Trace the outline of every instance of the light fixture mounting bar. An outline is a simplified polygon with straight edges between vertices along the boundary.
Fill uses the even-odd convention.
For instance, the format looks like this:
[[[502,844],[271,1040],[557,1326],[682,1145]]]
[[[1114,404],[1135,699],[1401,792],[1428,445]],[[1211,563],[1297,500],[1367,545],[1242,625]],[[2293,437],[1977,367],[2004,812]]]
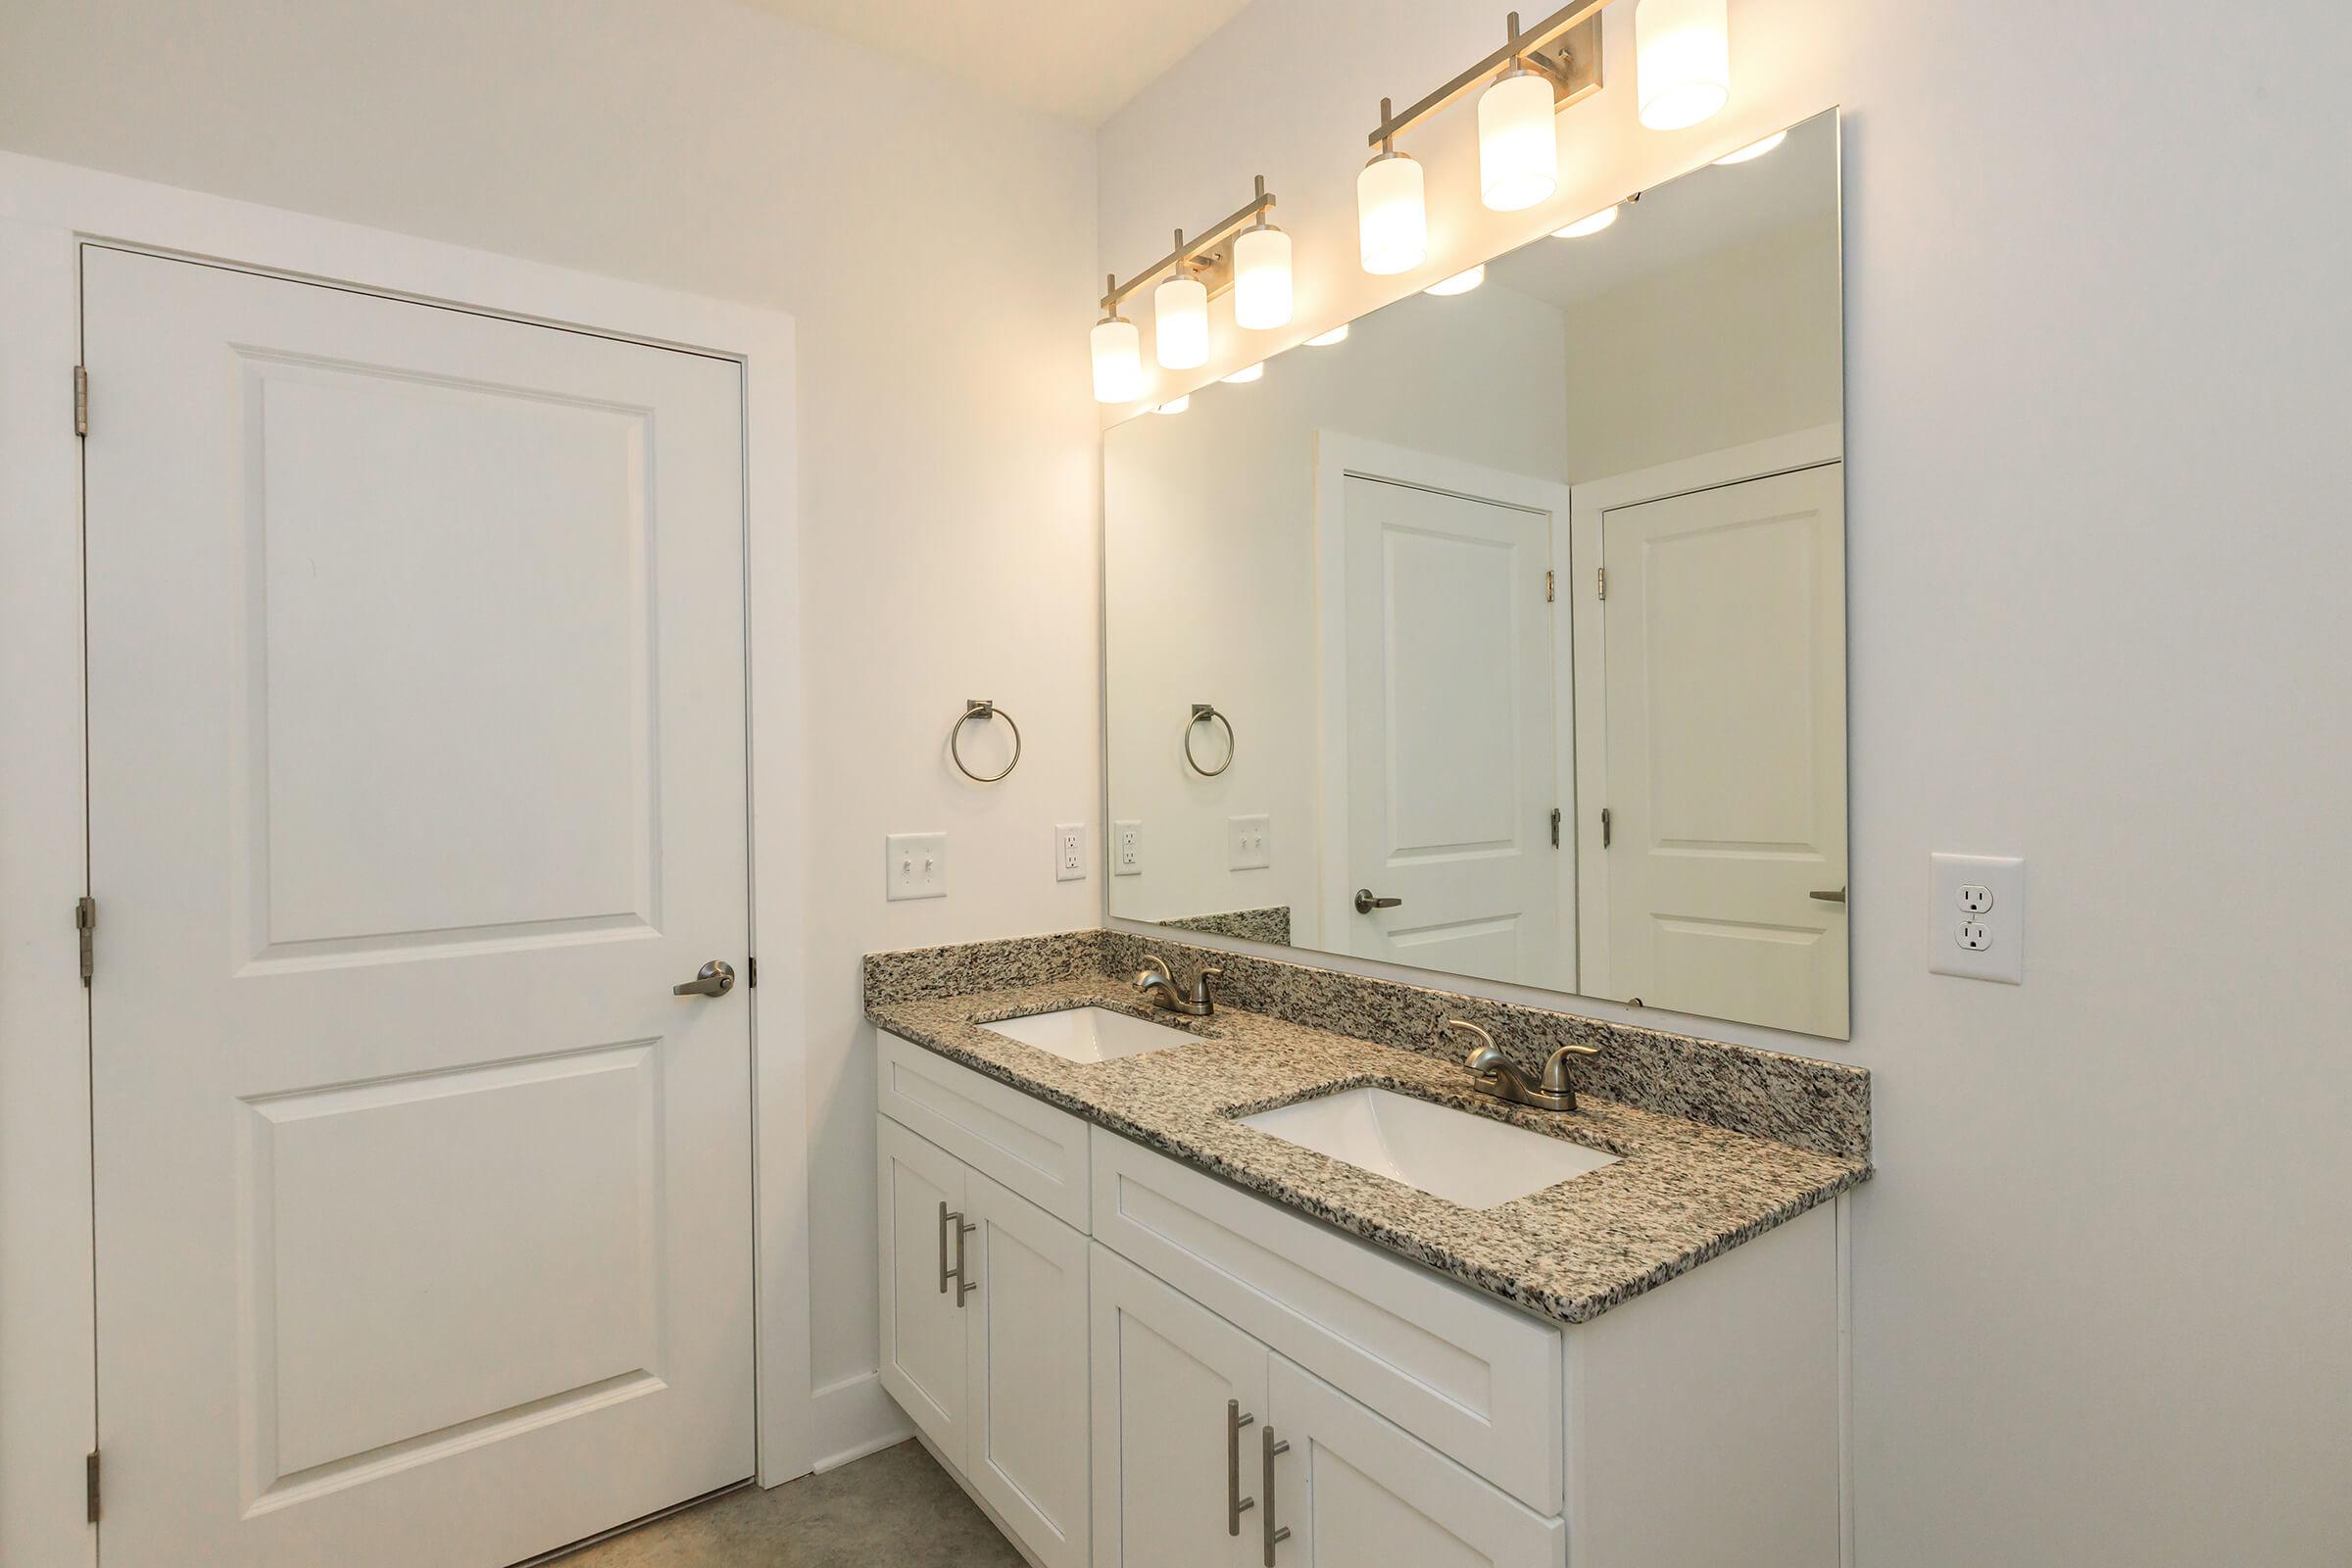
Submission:
[[[1122,284],[1112,273],[1107,280],[1109,291],[1101,301],[1106,313],[1115,314],[1119,302],[1165,273],[1189,267],[1214,297],[1232,286],[1232,256],[1221,248],[1241,230],[1276,207],[1276,197],[1267,191],[1263,174],[1255,177],[1255,198],[1195,238],[1187,238],[1184,230],[1175,230],[1175,249]]]
[[[1519,30],[1516,11],[1506,21],[1506,44],[1399,114],[1391,112],[1391,100],[1382,100],[1382,122],[1369,134],[1368,145],[1386,151],[1398,135],[1475,90],[1480,89],[1515,61],[1550,77],[1555,87],[1555,109],[1566,107],[1599,90],[1602,84],[1600,14],[1611,0],[1574,0],[1525,32]]]

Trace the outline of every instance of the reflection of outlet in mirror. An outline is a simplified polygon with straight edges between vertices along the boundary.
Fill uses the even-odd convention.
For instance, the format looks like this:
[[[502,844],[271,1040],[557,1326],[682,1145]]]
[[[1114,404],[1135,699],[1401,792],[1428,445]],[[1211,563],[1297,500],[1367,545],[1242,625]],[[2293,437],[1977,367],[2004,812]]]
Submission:
[[[1141,835],[1141,824],[1139,820],[1114,821],[1111,865],[1111,874],[1123,876],[1141,875],[1143,869]]]
[[[1268,867],[1270,863],[1269,841],[1269,817],[1261,815],[1228,817],[1229,870],[1240,870]]]
[[[1058,881],[1081,880],[1086,876],[1083,824],[1065,823],[1056,825],[1054,838],[1055,877]]]
[[[2022,858],[1936,854],[1932,856],[1931,972],[2015,984],[2023,983],[2025,863]]]
[[[946,897],[946,837],[944,833],[891,835],[887,839],[887,897],[890,902]]]

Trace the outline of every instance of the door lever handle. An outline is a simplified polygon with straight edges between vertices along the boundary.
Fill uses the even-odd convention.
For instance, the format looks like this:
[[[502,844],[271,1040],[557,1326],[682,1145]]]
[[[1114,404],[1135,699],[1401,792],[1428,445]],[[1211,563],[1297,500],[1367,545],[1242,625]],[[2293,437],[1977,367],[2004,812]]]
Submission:
[[[1375,896],[1368,888],[1359,888],[1354,895],[1353,906],[1358,914],[1367,914],[1377,909],[1398,907],[1403,901],[1399,898]]]
[[[1847,902],[1847,890],[1843,887],[1834,890],[1818,890],[1810,892],[1809,896],[1812,900],[1842,905]]]
[[[696,979],[673,986],[673,996],[694,995],[715,997],[726,995],[734,988],[737,973],[730,964],[721,959],[714,959],[703,964]]]

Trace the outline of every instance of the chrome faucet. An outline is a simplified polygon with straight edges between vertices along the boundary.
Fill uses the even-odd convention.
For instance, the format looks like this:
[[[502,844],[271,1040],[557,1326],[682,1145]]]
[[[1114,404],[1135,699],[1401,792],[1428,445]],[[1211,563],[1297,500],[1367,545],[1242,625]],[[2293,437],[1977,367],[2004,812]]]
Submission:
[[[1211,982],[1222,975],[1222,968],[1204,965],[1198,970],[1189,998],[1177,985],[1171,965],[1162,956],[1147,954],[1145,967],[1135,975],[1134,986],[1145,994],[1154,1007],[1195,1017],[1209,1016],[1215,1007]]]
[[[1445,1030],[1467,1033],[1477,1040],[1465,1062],[1478,1092],[1502,1101],[1549,1110],[1572,1111],[1578,1108],[1569,1058],[1599,1054],[1598,1048],[1576,1044],[1563,1045],[1551,1054],[1542,1073],[1540,1085],[1533,1086],[1505,1057],[1485,1028],[1461,1018],[1446,1019]]]

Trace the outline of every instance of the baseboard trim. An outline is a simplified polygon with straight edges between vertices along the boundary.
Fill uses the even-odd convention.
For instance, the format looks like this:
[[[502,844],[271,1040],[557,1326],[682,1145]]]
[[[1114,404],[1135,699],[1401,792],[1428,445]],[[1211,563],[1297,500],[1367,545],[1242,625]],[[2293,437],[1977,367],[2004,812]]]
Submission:
[[[914,1435],[914,1428],[897,1404],[882,1388],[877,1373],[865,1371],[815,1389],[810,1399],[817,1455],[811,1470],[820,1474],[895,1446]]]

